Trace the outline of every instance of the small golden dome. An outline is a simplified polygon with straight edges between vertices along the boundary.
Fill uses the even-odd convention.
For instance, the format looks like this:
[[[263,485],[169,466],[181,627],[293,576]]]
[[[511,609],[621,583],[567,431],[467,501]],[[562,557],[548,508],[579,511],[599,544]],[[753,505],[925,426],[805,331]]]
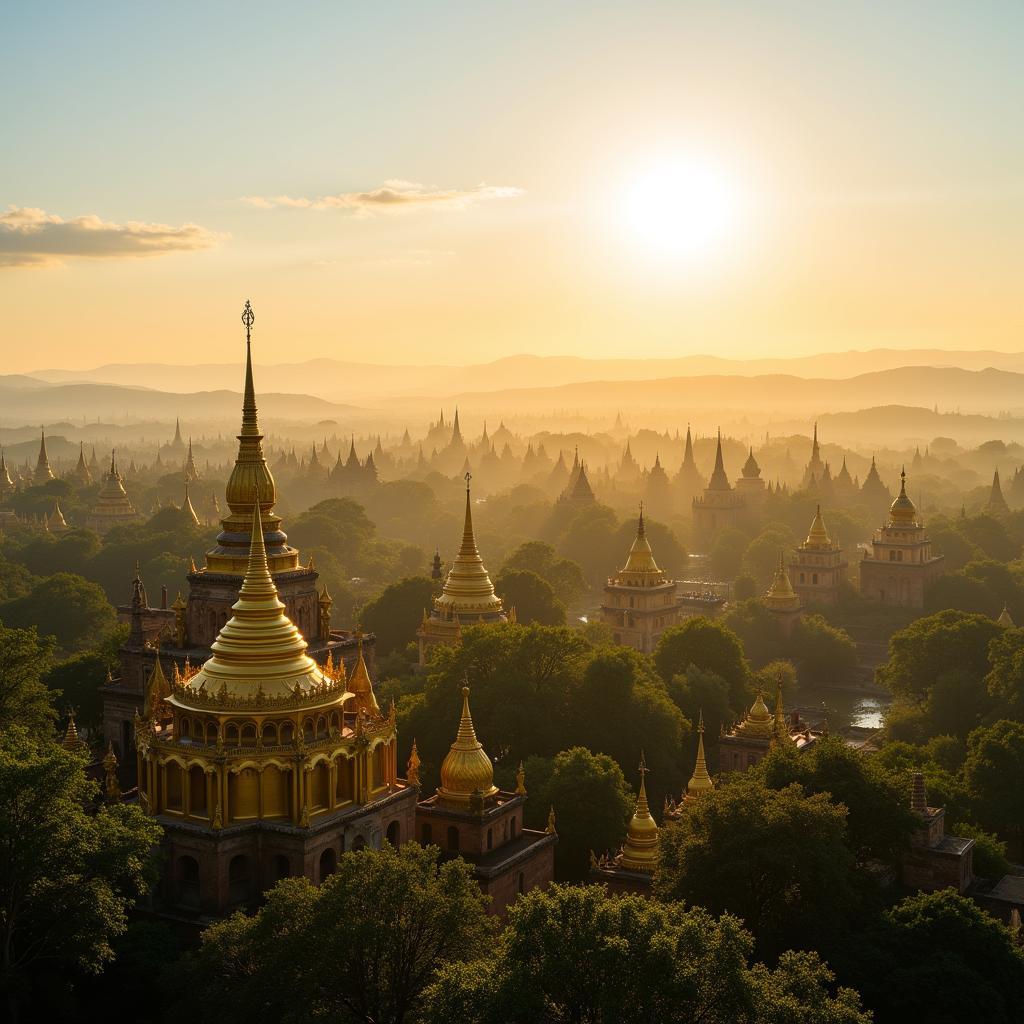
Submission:
[[[911,527],[916,525],[916,508],[906,492],[906,478],[905,469],[901,473],[901,488],[899,494],[890,507],[890,522],[894,525]]]
[[[770,737],[774,730],[774,717],[764,702],[763,695],[759,689],[752,707],[746,716],[736,729],[737,733],[749,736]]]
[[[645,776],[648,770],[641,754],[640,772],[641,781],[635,810],[628,827],[627,836],[618,860],[619,866],[631,870],[653,873],[657,865],[659,840],[658,827],[650,812],[646,795]]]
[[[637,533],[629,552],[626,563],[614,578],[615,583],[626,586],[650,586],[667,582],[665,575],[657,565],[648,539],[646,535],[642,504],[641,505]]]
[[[469,804],[471,796],[478,792],[485,800],[498,792],[493,782],[493,765],[476,736],[469,706],[469,687],[462,687],[463,708],[457,737],[441,766],[441,784],[437,792],[443,802],[465,806]]]
[[[777,569],[771,586],[764,597],[765,604],[770,608],[779,611],[796,610],[800,608],[800,600],[793,588],[784,563],[784,556],[780,553],[779,565]]]

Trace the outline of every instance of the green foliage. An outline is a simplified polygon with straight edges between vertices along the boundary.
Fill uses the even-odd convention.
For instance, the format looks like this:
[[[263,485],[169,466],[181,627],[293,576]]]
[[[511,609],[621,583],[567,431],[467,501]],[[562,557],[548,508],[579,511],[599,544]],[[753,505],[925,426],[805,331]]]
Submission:
[[[746,708],[749,669],[739,637],[723,623],[702,617],[694,617],[665,631],[661,636],[654,655],[654,661],[660,675],[668,683],[679,674],[685,674],[690,665],[719,676],[728,684],[730,706],[738,713]]]
[[[496,591],[502,599],[506,609],[515,609],[517,621],[553,626],[565,625],[566,619],[566,607],[557,598],[551,585],[536,573],[529,570],[504,569],[494,582]]]
[[[760,590],[766,590],[771,583],[778,565],[780,553],[792,547],[795,539],[792,532],[782,523],[769,523],[761,532],[746,548],[742,555],[742,569],[755,579]]]
[[[884,951],[886,961],[883,1023],[920,1017],[934,1024],[961,1024],[966,1020],[978,1020],[990,1024],[1014,1024],[1024,1016],[1024,955],[1007,929],[970,900],[948,889],[906,898],[887,915],[890,932]]]
[[[896,865],[917,823],[908,806],[908,788],[901,773],[888,771],[874,757],[865,755],[849,747],[838,737],[821,738],[807,751],[799,752],[792,746],[781,746],[770,752],[758,768],[769,788],[780,789],[795,783],[799,784],[805,795],[826,794],[833,803],[846,808],[846,843],[858,865],[863,866],[872,861],[881,861]]]
[[[1009,628],[996,635],[989,645],[988,652],[991,669],[985,680],[990,695],[998,700],[1008,715],[1018,719],[1024,718],[1024,628]]]
[[[716,919],[704,909],[662,904],[633,895],[612,896],[599,886],[573,887],[558,885],[529,893],[512,907],[493,954],[472,962],[447,965],[427,994],[425,1020],[430,1024],[646,1024],[796,1024],[870,1024],[871,1014],[861,1009],[857,993],[845,987],[833,992],[834,976],[814,953],[785,952],[774,969],[749,965],[752,941],[737,919],[726,914]]]
[[[9,629],[0,624],[0,731],[17,726],[24,727],[31,735],[46,736],[51,733],[56,716],[52,694],[42,680],[53,664],[53,640],[49,637],[40,638],[35,629]]]
[[[1024,776],[1024,722],[1001,720],[992,725],[978,728],[970,733],[967,743],[967,755],[964,766],[964,780],[969,794],[976,808],[976,818],[983,825],[1001,834],[1020,834],[1024,817],[1024,789],[1019,782]]]
[[[127,909],[151,879],[151,850],[160,837],[160,827],[137,808],[119,804],[89,815],[83,807],[94,798],[97,786],[85,777],[83,759],[50,741],[34,739],[20,726],[0,730],[0,976],[9,1004],[30,999],[31,971],[43,960],[88,973],[100,971],[112,956],[111,939],[125,930]]]
[[[757,582],[753,576],[742,574],[734,579],[733,592],[736,602],[743,602],[755,598],[758,590]]]
[[[407,843],[399,849],[365,850],[343,854],[336,872],[317,888],[304,879],[285,879],[267,894],[266,904],[253,916],[236,915],[205,930],[201,949],[183,960],[174,986],[183,999],[176,1013],[216,1024],[248,1024],[259,1019],[301,1024],[313,1019],[398,1024],[417,1019],[421,996],[448,963],[468,960],[489,948],[494,923],[485,913],[486,902],[468,864],[458,858],[439,863],[437,848]]]
[[[583,747],[575,747],[558,753],[552,762],[550,775],[546,781],[529,778],[528,820],[532,827],[544,827],[549,807],[555,808],[559,841],[555,849],[556,869],[559,878],[575,880],[586,877],[591,852],[616,851],[625,836],[626,826],[635,806],[636,796],[626,781],[618,764],[606,754],[595,754]]]
[[[742,919],[754,934],[760,955],[776,956],[790,946],[813,947],[839,926],[853,903],[850,872],[853,858],[844,841],[846,811],[823,794],[805,796],[799,784],[770,790],[756,773],[745,773],[722,780],[677,820],[661,829],[661,860],[654,880],[658,898],[680,900],[707,908],[712,914],[733,913]]]
[[[949,834],[965,838],[972,838],[975,842],[972,860],[973,872],[980,877],[990,879],[1000,879],[1011,870],[1011,865],[1007,857],[1007,844],[999,840],[995,835],[967,822],[957,822],[948,828]]]
[[[808,614],[795,623],[786,654],[796,662],[798,675],[802,682],[818,683],[824,680],[840,685],[850,680],[856,671],[858,660],[856,645],[846,631],[831,625],[819,614]]]
[[[558,600],[569,608],[584,596],[589,588],[579,563],[559,557],[552,546],[542,541],[534,540],[520,545],[506,559],[502,571],[515,570],[532,571],[550,584]]]
[[[68,651],[80,650],[90,645],[115,627],[116,613],[99,586],[81,577],[61,572],[40,580],[27,595],[0,604],[0,620],[9,627],[26,629],[40,624],[55,637],[59,646]]]
[[[414,637],[425,610],[429,610],[439,589],[437,582],[425,577],[418,576],[404,578],[384,588],[379,596],[364,606],[359,617],[364,629],[375,634],[377,655],[381,657],[402,649]]]
[[[702,713],[707,737],[716,737],[721,728],[730,724],[736,716],[730,702],[729,685],[715,673],[702,670],[691,664],[683,674],[675,676],[669,685],[669,692],[672,699],[691,723],[696,723]],[[709,770],[716,771],[718,762],[717,743],[709,743],[705,747]],[[688,755],[695,756],[696,742],[695,737],[688,747]],[[693,758],[687,756],[685,763],[689,764]]]
[[[709,563],[717,578],[725,580],[734,579],[744,567],[744,553],[748,545],[748,537],[736,528],[726,527],[718,533],[709,554]]]
[[[89,651],[82,652],[52,666],[46,673],[44,679],[45,685],[56,694],[60,694],[60,703],[63,708],[70,707],[76,709],[78,726],[92,732],[99,731],[102,721],[102,695],[99,688],[107,682],[108,676],[119,668],[118,648],[127,640],[128,626],[118,626]]]

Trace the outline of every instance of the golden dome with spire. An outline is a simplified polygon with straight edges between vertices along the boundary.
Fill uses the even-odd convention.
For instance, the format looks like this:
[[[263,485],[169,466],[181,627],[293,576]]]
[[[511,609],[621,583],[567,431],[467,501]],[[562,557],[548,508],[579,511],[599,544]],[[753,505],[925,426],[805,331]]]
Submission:
[[[626,562],[612,580],[617,585],[637,587],[662,585],[667,582],[667,578],[656,562],[646,533],[643,512],[643,506],[641,502],[636,536],[632,544]]]
[[[627,836],[618,859],[618,866],[624,869],[649,873],[653,873],[657,865],[659,842],[658,827],[650,812],[646,795],[645,778],[648,770],[642,754],[639,770],[641,778],[636,806],[628,827]]]
[[[464,806],[469,804],[471,797],[478,793],[485,801],[499,792],[493,781],[493,766],[476,735],[469,707],[469,688],[465,685],[462,689],[463,707],[457,737],[441,765],[441,784],[436,792],[442,802]]]
[[[684,797],[684,801],[692,801],[714,788],[714,783],[708,772],[706,764],[703,739],[704,733],[703,713],[701,709],[698,727],[698,745],[694,771],[687,785]]]
[[[461,547],[451,565],[440,596],[435,599],[435,607],[444,617],[455,617],[464,612],[472,617],[485,613],[503,614],[502,600],[495,593],[494,587],[477,547],[474,534],[471,509],[470,476],[467,472],[464,527]]]
[[[819,503],[808,534],[803,544],[803,548],[826,549],[831,549],[832,541],[825,526],[821,511],[821,507]]]
[[[356,630],[357,647],[357,660],[356,665],[348,682],[348,687],[354,696],[354,703],[357,709],[378,718],[381,712],[374,693],[373,687],[364,658],[363,649],[363,634],[360,628]]]
[[[899,494],[890,507],[890,524],[898,526],[913,527],[917,526],[917,511],[914,504],[907,494],[906,489],[906,477],[905,468],[901,472],[901,486]]]
[[[307,653],[307,643],[286,613],[269,570],[259,505],[254,502],[249,563],[231,618],[220,630],[211,647],[212,656],[187,683],[184,693],[175,694],[174,701],[186,704],[189,691],[240,698],[254,698],[258,694],[273,699],[289,695],[300,696],[330,683]]]
[[[762,692],[758,690],[755,700],[749,712],[736,728],[735,732],[742,735],[768,738],[773,734],[775,723],[774,717],[764,701]]]
[[[784,556],[780,554],[779,566],[776,570],[772,584],[765,596],[764,602],[771,609],[782,611],[794,610],[800,608],[800,600],[793,588],[784,561]]]

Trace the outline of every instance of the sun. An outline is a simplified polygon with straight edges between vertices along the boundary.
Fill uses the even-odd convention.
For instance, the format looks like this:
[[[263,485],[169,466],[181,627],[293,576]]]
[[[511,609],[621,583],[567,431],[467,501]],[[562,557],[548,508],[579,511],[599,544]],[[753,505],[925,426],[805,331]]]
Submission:
[[[709,161],[680,157],[648,168],[634,177],[626,187],[623,205],[623,225],[633,240],[659,258],[693,262],[717,257],[726,251],[741,229],[747,214],[748,196],[738,180],[722,168]]]

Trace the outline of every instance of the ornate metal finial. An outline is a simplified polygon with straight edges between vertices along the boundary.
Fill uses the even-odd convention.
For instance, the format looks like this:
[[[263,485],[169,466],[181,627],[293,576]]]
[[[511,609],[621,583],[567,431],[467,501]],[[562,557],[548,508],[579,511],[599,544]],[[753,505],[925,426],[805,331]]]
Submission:
[[[464,474],[464,478],[466,482],[467,490],[469,490],[470,484],[472,477],[472,473],[468,471]]]
[[[641,775],[642,780],[649,771],[646,765],[645,755],[642,749],[641,752],[640,761],[639,765],[638,770]]]
[[[242,314],[241,319],[246,329],[246,337],[247,343],[249,343],[251,330],[255,317],[249,300],[246,300],[245,306]]]

